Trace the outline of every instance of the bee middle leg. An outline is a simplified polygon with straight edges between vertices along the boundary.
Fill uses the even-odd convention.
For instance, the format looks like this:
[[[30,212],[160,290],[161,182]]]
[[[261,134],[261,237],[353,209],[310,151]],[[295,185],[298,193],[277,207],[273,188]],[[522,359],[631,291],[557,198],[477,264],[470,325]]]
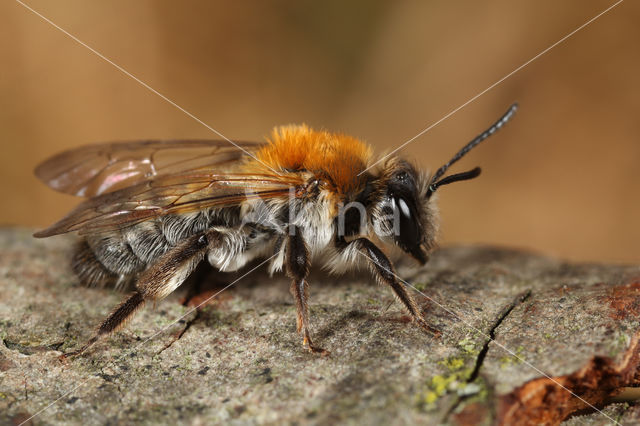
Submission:
[[[285,265],[287,275],[292,279],[290,290],[296,301],[297,315],[297,331],[303,335],[303,345],[312,352],[327,355],[329,352],[314,345],[310,335],[308,296],[308,283],[307,279],[310,266],[309,252],[298,228],[295,228],[294,232],[288,236],[286,248]]]
[[[188,238],[164,254],[149,268],[141,273],[136,284],[137,290],[128,298],[119,305],[115,309],[102,323],[94,335],[87,343],[77,350],[63,354],[62,358],[77,356],[84,352],[101,338],[121,329],[144,304],[148,300],[161,300],[179,287],[203,259],[209,249],[220,244],[221,236],[216,230],[211,230]]]

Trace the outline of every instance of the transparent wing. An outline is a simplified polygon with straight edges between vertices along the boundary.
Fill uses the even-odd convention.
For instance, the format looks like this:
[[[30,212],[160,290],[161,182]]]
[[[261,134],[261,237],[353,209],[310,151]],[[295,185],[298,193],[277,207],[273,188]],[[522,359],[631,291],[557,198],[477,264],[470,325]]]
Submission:
[[[235,142],[241,149],[224,140],[151,140],[143,141],[120,142],[89,145],[63,152],[47,160],[38,166],[35,171],[36,176],[50,187],[58,191],[78,196],[91,197],[119,190],[161,176],[206,169],[220,172],[231,169],[249,153],[258,149],[264,144],[252,142]]]
[[[159,176],[154,180],[142,182],[133,186],[96,196],[83,202],[60,221],[48,228],[35,234],[36,237],[45,237],[75,231],[84,234],[107,232],[125,228],[150,219],[170,214],[179,214],[193,212],[212,207],[226,207],[238,205],[245,200],[259,198],[267,199],[276,197],[285,198],[289,196],[291,188],[296,188],[304,182],[297,175],[264,175],[230,174],[222,175],[211,173],[184,173],[167,176]]]

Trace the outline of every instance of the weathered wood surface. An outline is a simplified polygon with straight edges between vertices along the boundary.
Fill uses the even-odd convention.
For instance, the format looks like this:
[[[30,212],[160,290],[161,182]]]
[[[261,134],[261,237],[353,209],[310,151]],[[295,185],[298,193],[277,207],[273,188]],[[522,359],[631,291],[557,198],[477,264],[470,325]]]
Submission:
[[[483,247],[443,249],[436,253],[426,267],[415,272],[400,267],[400,274],[425,294],[416,295],[430,322],[442,329],[443,336],[436,340],[411,324],[389,290],[376,285],[365,271],[338,280],[316,270],[311,280],[312,319],[317,344],[332,352],[327,358],[304,352],[295,330],[295,307],[288,292],[288,281],[280,276],[270,278],[261,270],[244,277],[201,309],[190,313],[191,307],[241,275],[225,275],[222,281],[187,298],[187,290],[179,291],[154,307],[148,305],[128,326],[82,357],[62,363],[57,356],[83,342],[105,315],[124,295],[109,289],[79,287],[67,264],[74,237],[33,240],[28,229],[3,229],[0,236],[0,423],[19,423],[58,400],[32,420],[34,424],[175,423],[275,423],[322,424],[336,422],[379,424],[499,424],[556,423],[568,417],[568,424],[611,424],[614,420],[627,424],[640,421],[640,408],[632,403],[606,405],[626,387],[639,384],[640,267],[569,264],[524,252]],[[589,409],[587,402],[603,409],[603,414]]]

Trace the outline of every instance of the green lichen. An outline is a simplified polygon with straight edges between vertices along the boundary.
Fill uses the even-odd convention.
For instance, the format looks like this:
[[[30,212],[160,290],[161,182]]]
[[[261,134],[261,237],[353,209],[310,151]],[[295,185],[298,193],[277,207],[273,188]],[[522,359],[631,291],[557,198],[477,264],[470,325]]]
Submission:
[[[457,392],[459,396],[465,399],[465,404],[468,404],[476,402],[482,403],[486,402],[489,396],[489,391],[486,382],[479,377],[472,382],[464,384],[457,389]]]
[[[451,357],[443,361],[440,361],[440,365],[441,364],[448,368],[449,371],[456,371],[464,367],[465,362],[464,359],[460,358]]]
[[[471,375],[473,368],[465,368],[466,363],[465,358],[454,357],[450,357],[438,363],[447,368],[447,374],[437,375],[433,376],[427,384],[425,390],[417,395],[417,404],[420,408],[428,411],[436,408],[435,404],[438,399],[449,392],[455,392],[462,389],[468,385],[467,381]]]
[[[501,369],[505,369],[510,366],[519,364],[523,362],[522,355],[524,351],[524,346],[518,346],[515,351],[514,355],[506,356],[499,359]]]
[[[183,367],[187,369],[190,369],[192,361],[192,357],[190,353],[189,355],[187,355],[183,358],[184,362]]]
[[[627,334],[623,333],[618,333],[616,337],[609,343],[608,348],[608,352],[610,357],[614,357],[624,350],[629,346],[631,338]]]
[[[443,395],[446,391],[449,385],[453,383],[457,380],[457,374],[453,374],[448,376],[438,375],[432,378],[430,386],[433,391],[439,396]]]
[[[476,344],[471,338],[467,337],[463,338],[465,339],[460,340],[457,344],[458,347],[466,354],[473,356],[477,355],[480,351],[480,350],[476,345]]]
[[[630,406],[630,404],[626,402],[625,401],[622,405],[621,403],[621,408],[618,415],[616,417],[615,422],[618,424],[622,424],[622,420],[624,416],[625,412],[626,413]]]
[[[436,402],[439,397],[439,396],[436,392],[432,391],[429,391],[425,394],[424,398],[424,402],[428,405],[432,405]]]
[[[413,287],[418,290],[420,291],[424,291],[428,287],[427,283],[423,283],[421,282],[419,283],[412,283]]]

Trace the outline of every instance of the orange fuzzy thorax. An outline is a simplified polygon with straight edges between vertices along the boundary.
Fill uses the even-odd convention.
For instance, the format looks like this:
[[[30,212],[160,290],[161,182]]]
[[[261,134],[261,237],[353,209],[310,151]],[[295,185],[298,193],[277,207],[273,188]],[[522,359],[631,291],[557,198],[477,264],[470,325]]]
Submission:
[[[348,135],[332,133],[325,131],[316,131],[303,124],[298,126],[294,125],[284,126],[274,128],[266,146],[256,153],[257,159],[269,166],[279,171],[301,171],[305,170],[315,174],[320,178],[327,179],[329,184],[334,186],[335,191],[342,194],[350,194],[362,186],[364,180],[357,175],[365,169],[371,157],[371,148],[361,141]]]

